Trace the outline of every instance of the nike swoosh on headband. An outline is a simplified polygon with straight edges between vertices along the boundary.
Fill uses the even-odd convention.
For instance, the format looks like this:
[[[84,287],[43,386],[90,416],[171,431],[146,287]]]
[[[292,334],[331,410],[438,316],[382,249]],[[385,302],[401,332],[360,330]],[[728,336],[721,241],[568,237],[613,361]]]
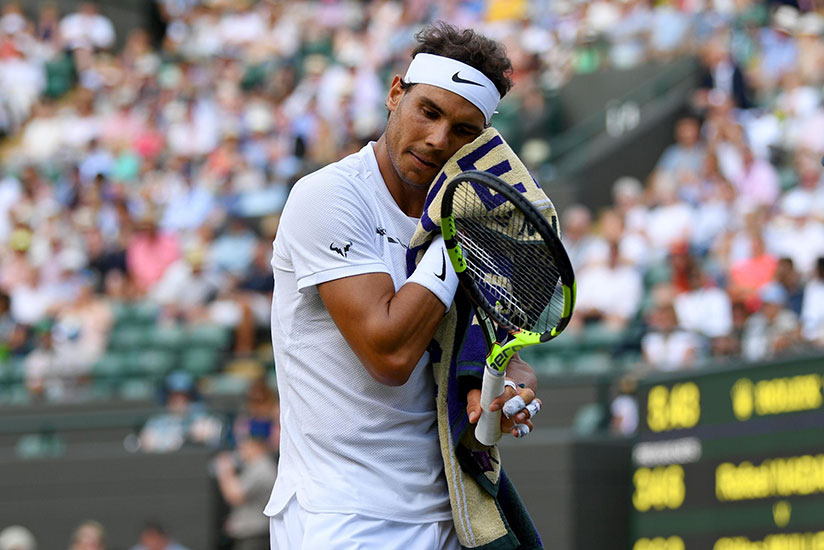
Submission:
[[[483,84],[473,81],[461,78],[459,75],[459,71],[453,74],[451,80],[457,83],[469,84],[483,87]]]

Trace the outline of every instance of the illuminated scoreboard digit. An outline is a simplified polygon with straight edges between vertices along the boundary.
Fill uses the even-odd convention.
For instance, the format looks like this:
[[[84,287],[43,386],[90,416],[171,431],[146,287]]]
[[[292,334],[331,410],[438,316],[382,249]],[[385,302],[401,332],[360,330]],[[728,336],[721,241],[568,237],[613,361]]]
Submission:
[[[693,382],[674,383],[671,387],[666,385],[655,385],[649,391],[647,399],[647,424],[650,430],[658,432],[684,428],[690,428],[696,425],[700,417],[700,392],[697,385]]]
[[[633,466],[629,497],[631,513],[631,550],[824,550],[824,357],[804,357],[769,363],[710,368],[695,372],[661,374],[648,377],[639,384],[640,432],[633,449]]]

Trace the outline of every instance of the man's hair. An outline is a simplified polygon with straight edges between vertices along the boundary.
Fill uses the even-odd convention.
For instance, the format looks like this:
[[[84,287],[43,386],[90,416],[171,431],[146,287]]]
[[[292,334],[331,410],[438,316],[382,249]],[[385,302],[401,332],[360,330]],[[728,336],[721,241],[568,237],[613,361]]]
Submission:
[[[477,69],[491,80],[502,97],[511,89],[513,83],[510,77],[512,70],[511,62],[503,45],[478,33],[471,29],[460,29],[443,21],[439,21],[426,26],[414,36],[419,44],[412,52],[413,57],[419,53],[426,53],[451,58],[469,65]]]

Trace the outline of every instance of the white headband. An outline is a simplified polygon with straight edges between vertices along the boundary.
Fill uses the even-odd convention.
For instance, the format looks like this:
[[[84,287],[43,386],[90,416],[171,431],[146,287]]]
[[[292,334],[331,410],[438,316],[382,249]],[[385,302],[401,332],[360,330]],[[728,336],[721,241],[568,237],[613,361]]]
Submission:
[[[481,72],[468,64],[450,58],[424,53],[418,53],[413,59],[409,66],[404,79],[408,83],[420,83],[432,85],[458,94],[476,106],[483,114],[488,125],[500,101],[501,97],[492,81]]]

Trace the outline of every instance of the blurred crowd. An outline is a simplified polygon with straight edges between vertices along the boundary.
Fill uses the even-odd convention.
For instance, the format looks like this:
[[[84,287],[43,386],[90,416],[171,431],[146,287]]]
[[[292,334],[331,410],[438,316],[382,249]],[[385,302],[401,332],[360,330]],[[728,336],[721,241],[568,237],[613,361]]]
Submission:
[[[156,520],[148,520],[141,527],[137,535],[137,543],[130,550],[190,550],[175,540],[163,523]],[[108,549],[107,531],[103,524],[95,520],[84,520],[74,530],[66,547],[70,550],[104,550]],[[11,525],[0,530],[0,550],[37,550],[38,546],[36,536],[23,525]]]
[[[19,361],[29,393],[61,400],[72,394],[53,380],[83,380],[106,352],[118,304],[147,301],[161,306],[156,321],[160,326],[219,325],[232,330],[231,353],[243,357],[267,345],[272,282],[269,260],[278,217],[291,185],[302,175],[355,150],[380,134],[385,119],[384,94],[392,75],[405,71],[416,30],[434,18],[477,29],[505,43],[513,62],[515,86],[493,121],[507,138],[510,127],[548,139],[547,98],[577,74],[695,54],[706,72],[689,114],[678,123],[674,141],[647,182],[624,177],[615,182],[613,207],[597,214],[578,204],[562,211],[562,227],[579,277],[578,329],[597,324],[622,331],[641,325],[643,360],[661,369],[677,368],[707,357],[740,356],[755,360],[785,349],[824,342],[824,264],[824,197],[819,160],[824,149],[822,18],[814,2],[774,3],[750,0],[442,1],[301,2],[225,0],[156,0],[162,33],[135,28],[120,36],[96,3],[84,2],[68,14],[47,0],[32,14],[13,1],[3,3],[0,21],[0,237],[0,359]]]
[[[613,206],[593,215],[584,205],[574,205],[563,212],[562,227],[577,270],[579,295],[576,318],[578,325],[598,324],[621,331],[637,327],[643,369],[673,370],[730,357],[758,360],[824,348],[824,183],[821,161],[824,150],[824,107],[821,88],[824,83],[824,18],[818,13],[781,5],[770,11],[765,26],[720,25],[697,50],[702,66],[701,84],[675,127],[674,137],[645,183],[630,177],[618,178],[613,187]]]
[[[149,417],[136,434],[127,436],[124,446],[128,451],[150,453],[169,453],[196,447],[211,450],[207,473],[213,478],[215,524],[199,525],[197,529],[209,531],[214,538],[214,548],[221,550],[269,550],[268,518],[262,514],[276,477],[280,432],[278,396],[266,376],[258,376],[251,381],[241,399],[230,411],[212,411],[198,389],[195,378],[184,371],[177,370],[164,377],[162,385],[162,409]],[[72,533],[67,545],[68,550],[105,550],[111,548],[138,550],[189,550],[171,532],[172,519],[157,511],[151,513],[147,511],[147,517],[142,520],[136,535],[118,530],[108,531],[104,521],[86,520],[79,523]],[[0,520],[0,550],[37,550],[37,540],[43,538],[45,533],[30,530],[24,525],[10,525]],[[134,537],[133,545],[124,543]]]

